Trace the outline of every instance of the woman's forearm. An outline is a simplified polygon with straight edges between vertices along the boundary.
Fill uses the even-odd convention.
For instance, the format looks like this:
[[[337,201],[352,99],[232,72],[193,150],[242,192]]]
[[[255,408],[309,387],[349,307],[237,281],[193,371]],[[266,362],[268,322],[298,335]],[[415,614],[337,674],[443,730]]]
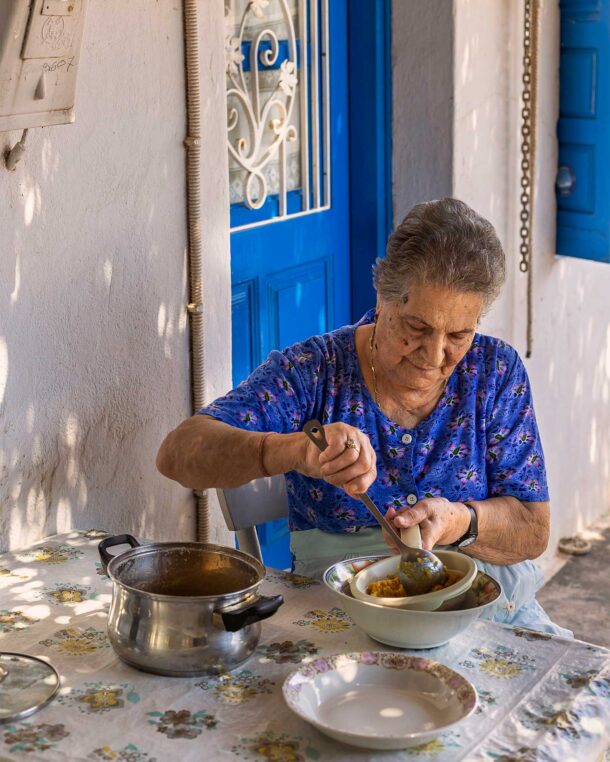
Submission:
[[[205,415],[194,415],[169,433],[161,445],[157,457],[157,468],[162,474],[191,489],[226,488],[239,486],[262,476],[259,449],[263,433],[248,431],[233,427]],[[265,469],[271,474],[282,473],[298,467],[306,436],[301,433],[290,434],[272,434],[265,440],[263,453]]]
[[[478,536],[476,542],[464,548],[464,552],[483,561],[504,565],[535,558],[542,554],[548,545],[550,525],[550,508],[548,502],[522,502],[513,497],[495,497],[484,500],[468,502],[476,508],[478,521]]]

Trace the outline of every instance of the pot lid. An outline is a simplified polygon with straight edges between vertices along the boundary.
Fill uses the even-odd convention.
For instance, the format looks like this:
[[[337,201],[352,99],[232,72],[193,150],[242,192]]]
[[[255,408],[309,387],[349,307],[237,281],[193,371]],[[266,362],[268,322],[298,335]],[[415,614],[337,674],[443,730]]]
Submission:
[[[0,723],[20,720],[32,714],[50,702],[58,691],[60,684],[60,678],[53,666],[39,658],[21,653],[0,652]]]

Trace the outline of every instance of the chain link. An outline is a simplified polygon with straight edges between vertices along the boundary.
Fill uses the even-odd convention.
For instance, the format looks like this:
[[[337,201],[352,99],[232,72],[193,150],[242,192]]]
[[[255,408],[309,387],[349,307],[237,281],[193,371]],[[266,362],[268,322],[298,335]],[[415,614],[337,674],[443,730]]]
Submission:
[[[536,106],[537,42],[538,0],[524,0],[523,43],[523,52],[521,132],[520,229],[520,259],[519,268],[521,272],[527,273],[530,267],[532,234],[533,176],[535,165]]]
[[[524,0],[523,35],[522,107],[521,112],[521,157],[519,250],[520,254],[519,270],[527,275],[527,316],[526,339],[526,358],[531,357],[533,342],[533,278],[531,261],[532,257],[532,230],[533,226],[536,126],[537,82],[538,22],[540,0]]]

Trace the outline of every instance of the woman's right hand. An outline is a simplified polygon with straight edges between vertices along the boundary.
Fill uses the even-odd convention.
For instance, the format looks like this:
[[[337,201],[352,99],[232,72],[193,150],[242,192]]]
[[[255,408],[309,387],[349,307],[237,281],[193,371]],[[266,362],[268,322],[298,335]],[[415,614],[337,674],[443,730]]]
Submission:
[[[349,494],[354,497],[367,491],[376,478],[376,454],[367,435],[357,428],[344,423],[329,423],[323,427],[328,446],[323,452],[303,433],[305,439],[300,463],[295,470],[309,477],[320,478],[335,486],[342,488]],[[355,446],[345,446],[352,441]]]

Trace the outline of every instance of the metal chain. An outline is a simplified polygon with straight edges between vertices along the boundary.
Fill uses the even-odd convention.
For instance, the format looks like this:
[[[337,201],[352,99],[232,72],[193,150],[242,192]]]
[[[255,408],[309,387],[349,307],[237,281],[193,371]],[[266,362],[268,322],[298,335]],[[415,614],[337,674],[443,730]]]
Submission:
[[[532,344],[532,270],[531,266],[532,248],[532,238],[536,136],[537,76],[538,32],[539,0],[524,0],[523,39],[522,103],[521,118],[521,172],[520,185],[521,189],[520,200],[520,271],[527,274],[527,344],[526,357],[531,356]]]

